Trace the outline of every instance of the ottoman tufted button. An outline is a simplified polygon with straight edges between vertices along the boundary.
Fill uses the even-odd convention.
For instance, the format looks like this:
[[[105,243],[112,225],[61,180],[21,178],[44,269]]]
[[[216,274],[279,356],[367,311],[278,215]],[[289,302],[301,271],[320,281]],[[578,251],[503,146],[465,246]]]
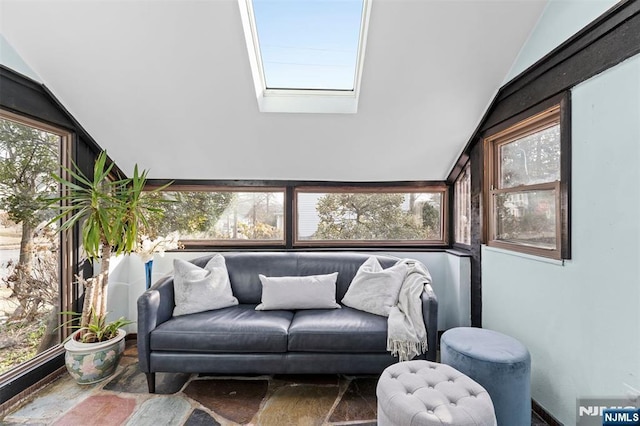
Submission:
[[[396,364],[387,368],[379,381],[376,389],[378,397],[378,425],[383,426],[431,426],[454,425],[464,423],[469,416],[473,418],[476,426],[495,426],[495,416],[492,402],[483,388],[471,379],[458,371],[448,366],[427,361],[417,360]],[[470,404],[458,404],[460,398],[454,398],[449,395],[468,395],[472,393],[477,394],[483,393],[482,397]],[[397,378],[403,386],[398,386],[397,382],[390,380],[390,373],[404,372]],[[441,387],[437,385],[444,382],[451,382],[448,386]],[[429,392],[420,392],[421,389],[429,389]],[[412,374],[406,374],[407,370],[412,370]],[[435,369],[439,373],[432,373]]]

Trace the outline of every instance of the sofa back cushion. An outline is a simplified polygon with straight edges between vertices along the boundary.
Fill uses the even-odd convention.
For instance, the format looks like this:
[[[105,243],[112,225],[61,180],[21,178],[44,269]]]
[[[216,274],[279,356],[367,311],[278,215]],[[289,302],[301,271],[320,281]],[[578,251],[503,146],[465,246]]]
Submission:
[[[262,286],[259,278],[259,274],[271,277],[320,275],[338,272],[338,278],[336,284],[336,300],[341,301],[359,267],[372,255],[364,253],[342,252],[329,253],[321,252],[229,252],[222,253],[225,258],[233,293],[241,304],[257,304],[261,302]],[[378,260],[383,268],[387,268],[395,264],[399,259],[392,256],[374,255]],[[210,254],[191,261],[202,268],[214,254]]]

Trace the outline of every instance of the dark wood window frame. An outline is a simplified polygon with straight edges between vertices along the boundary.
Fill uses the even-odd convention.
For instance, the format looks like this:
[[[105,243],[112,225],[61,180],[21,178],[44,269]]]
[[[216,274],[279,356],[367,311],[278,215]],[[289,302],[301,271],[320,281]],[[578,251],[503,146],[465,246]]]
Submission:
[[[180,242],[187,249],[203,249],[215,247],[257,247],[261,248],[280,247],[285,246],[286,237],[287,223],[286,206],[287,190],[285,186],[234,186],[210,184],[183,184],[177,183],[171,185],[164,190],[168,192],[240,192],[244,193],[253,192],[275,192],[283,194],[283,238],[270,240],[264,239],[190,239],[181,239]],[[153,183],[146,185],[146,189],[151,190],[161,186]]]
[[[256,180],[176,180],[168,187],[166,191],[201,191],[220,192],[224,191],[241,192],[284,192],[284,240],[193,240],[181,241],[187,250],[210,250],[214,248],[224,250],[254,248],[268,250],[323,249],[351,249],[355,248],[368,249],[441,249],[448,248],[448,224],[449,189],[445,182],[433,181],[373,182],[300,181]],[[364,192],[442,192],[441,221],[441,240],[366,240],[350,241],[346,240],[322,241],[296,240],[296,195],[297,191],[316,192],[347,192],[351,191]],[[146,185],[149,190],[172,182],[164,179],[150,179]]]
[[[568,92],[540,104],[485,132],[484,139],[485,162],[484,167],[484,237],[485,243],[490,246],[558,260],[570,258],[570,180],[571,158],[570,109],[570,96]],[[531,246],[510,241],[498,240],[495,236],[494,197],[500,194],[554,190],[556,199],[556,249],[550,249]],[[560,129],[560,180],[551,182],[505,188],[500,188],[498,184],[500,167],[499,147],[516,140],[559,124]]]
[[[60,233],[59,238],[60,255],[59,260],[59,287],[58,308],[60,312],[66,312],[73,311],[75,306],[73,283],[74,268],[73,263],[73,244],[74,238],[72,230]],[[18,365],[0,376],[0,389],[12,388],[15,382],[19,386],[25,376],[33,375],[35,370],[45,365],[62,354],[64,350],[61,342],[69,335],[72,330],[68,325],[58,328],[58,338],[60,343],[36,355],[32,358]],[[62,176],[68,176],[63,168],[71,168],[72,149],[74,137],[72,133],[62,128],[48,124],[42,121],[11,112],[0,108],[0,118],[8,120],[46,132],[57,135],[60,139],[59,151],[61,168],[59,172]],[[71,318],[66,314],[61,316],[60,323],[65,325]],[[0,402],[4,403],[4,396]],[[61,192],[66,189],[61,187]]]
[[[447,221],[448,215],[448,189],[446,185],[433,185],[426,187],[403,187],[383,186],[373,187],[351,186],[331,187],[323,186],[301,187],[295,188],[293,199],[294,213],[293,217],[294,221],[294,225],[293,229],[294,235],[294,246],[301,247],[332,247],[339,246],[362,247],[373,246],[377,247],[396,246],[405,246],[409,247],[420,246],[444,246],[448,244],[447,239],[448,225]],[[349,192],[366,193],[441,193],[440,217],[440,232],[441,238],[436,240],[410,240],[404,239],[390,240],[303,240],[298,237],[297,201],[299,193],[351,193]]]
[[[470,239],[471,229],[471,182],[469,178],[469,185],[467,197],[467,200],[460,200],[461,197],[458,191],[460,181],[471,174],[471,162],[467,161],[466,165],[463,166],[458,176],[452,184],[453,202],[453,215],[452,219],[453,235],[453,245],[458,248],[469,249],[471,245]],[[461,202],[469,203],[469,217],[467,217],[467,223],[469,238],[469,244],[458,240],[460,228],[460,217],[462,209]]]

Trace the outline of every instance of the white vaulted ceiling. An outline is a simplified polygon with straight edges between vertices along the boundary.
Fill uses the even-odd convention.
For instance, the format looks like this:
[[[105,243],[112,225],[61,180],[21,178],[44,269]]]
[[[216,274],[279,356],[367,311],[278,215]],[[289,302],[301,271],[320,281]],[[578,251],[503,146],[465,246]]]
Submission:
[[[131,172],[135,163],[150,170],[151,178],[194,179],[284,179],[359,181],[444,180],[508,72],[547,2],[543,0],[468,0],[373,0],[358,112],[354,114],[314,114],[262,113],[258,110],[237,0],[47,0],[0,0],[0,29],[6,40],[126,174]]]

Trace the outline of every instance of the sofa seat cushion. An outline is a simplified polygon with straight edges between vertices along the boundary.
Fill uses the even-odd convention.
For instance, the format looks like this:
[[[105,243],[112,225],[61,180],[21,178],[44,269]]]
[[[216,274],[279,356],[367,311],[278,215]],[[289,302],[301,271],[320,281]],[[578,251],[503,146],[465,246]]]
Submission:
[[[296,312],[289,329],[289,351],[304,352],[376,353],[386,353],[387,331],[387,318],[346,307],[341,309],[331,310],[309,310]]]
[[[151,332],[150,341],[151,350],[208,353],[227,353],[231,352],[244,353],[279,353],[287,351],[287,332],[293,317],[293,311],[255,311],[256,304],[241,304],[232,307],[175,317],[160,325]]]

